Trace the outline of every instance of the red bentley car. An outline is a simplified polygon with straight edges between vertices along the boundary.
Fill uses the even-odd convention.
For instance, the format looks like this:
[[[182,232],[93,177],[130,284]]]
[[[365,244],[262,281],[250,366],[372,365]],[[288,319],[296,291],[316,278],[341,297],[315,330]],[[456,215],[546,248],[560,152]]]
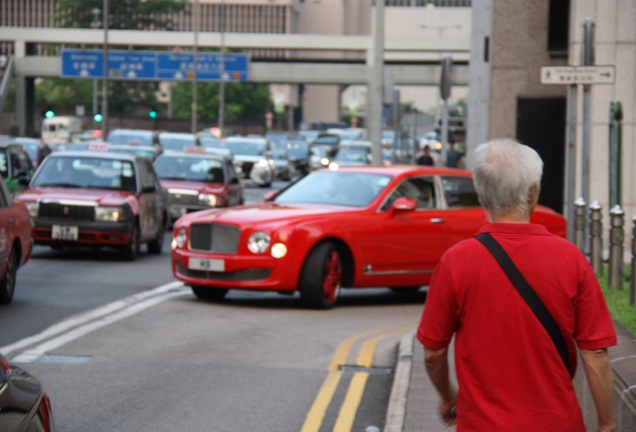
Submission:
[[[24,204],[12,200],[4,181],[0,177],[0,305],[9,304],[12,300],[15,289],[17,269],[28,261],[32,250],[32,244],[29,212]]]
[[[443,168],[393,165],[348,167],[315,171],[280,191],[263,203],[194,213],[180,218],[173,228],[171,261],[174,276],[191,287],[196,296],[203,299],[220,299],[231,289],[299,292],[303,305],[313,308],[329,308],[333,306],[341,288],[389,287],[394,290],[416,290],[427,284],[440,257],[450,246],[473,235],[488,219],[479,204],[470,171]],[[547,207],[537,206],[532,221],[543,224],[555,235],[566,236],[566,220]]]

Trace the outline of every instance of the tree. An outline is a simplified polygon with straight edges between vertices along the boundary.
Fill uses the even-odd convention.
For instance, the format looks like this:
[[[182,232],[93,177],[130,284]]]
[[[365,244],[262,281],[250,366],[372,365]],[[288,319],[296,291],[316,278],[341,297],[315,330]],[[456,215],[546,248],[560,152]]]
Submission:
[[[265,84],[247,83],[225,83],[225,104],[224,121],[233,122],[240,120],[247,120],[262,121],[270,103],[269,87]],[[218,120],[218,110],[220,98],[218,83],[204,82],[197,82],[197,117],[203,119]],[[192,110],[192,83],[178,83],[173,87],[172,94],[173,112],[177,118],[190,118]]]

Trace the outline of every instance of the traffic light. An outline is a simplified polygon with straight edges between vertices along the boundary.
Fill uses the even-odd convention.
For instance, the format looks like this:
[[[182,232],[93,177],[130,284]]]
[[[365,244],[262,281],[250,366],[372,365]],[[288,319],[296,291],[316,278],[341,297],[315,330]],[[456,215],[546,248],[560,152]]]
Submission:
[[[96,123],[101,123],[103,120],[103,115],[99,113],[96,113],[93,118]]]
[[[156,108],[152,107],[148,114],[151,119],[156,119],[158,114],[157,113]]]
[[[52,118],[56,115],[50,105],[41,105],[40,108],[40,113],[42,117],[48,118]]]

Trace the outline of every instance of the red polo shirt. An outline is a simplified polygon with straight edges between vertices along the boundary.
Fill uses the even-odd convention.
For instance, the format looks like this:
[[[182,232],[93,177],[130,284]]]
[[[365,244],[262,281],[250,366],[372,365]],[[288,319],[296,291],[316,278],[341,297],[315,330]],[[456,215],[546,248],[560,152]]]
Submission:
[[[442,258],[432,278],[417,337],[424,346],[434,349],[447,347],[455,333],[455,366],[459,387],[457,407],[457,431],[586,431],[570,376],[548,334],[487,249],[475,239],[467,239],[450,248]],[[550,234],[543,225],[492,223],[484,226],[478,233],[489,232],[503,247],[553,316],[565,336],[571,359],[576,367],[576,343],[580,349],[598,349],[616,345],[616,336],[610,313],[595,275],[588,261],[575,245],[564,239]]]

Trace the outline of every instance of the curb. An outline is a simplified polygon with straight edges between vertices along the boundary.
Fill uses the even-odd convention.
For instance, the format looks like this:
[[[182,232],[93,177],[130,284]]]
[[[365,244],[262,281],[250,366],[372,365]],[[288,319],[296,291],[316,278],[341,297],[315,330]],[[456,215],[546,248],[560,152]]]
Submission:
[[[410,383],[413,359],[413,342],[415,335],[415,331],[406,334],[401,338],[398,349],[397,362],[395,370],[395,374],[388,404],[384,432],[402,432],[404,427],[408,394]]]

